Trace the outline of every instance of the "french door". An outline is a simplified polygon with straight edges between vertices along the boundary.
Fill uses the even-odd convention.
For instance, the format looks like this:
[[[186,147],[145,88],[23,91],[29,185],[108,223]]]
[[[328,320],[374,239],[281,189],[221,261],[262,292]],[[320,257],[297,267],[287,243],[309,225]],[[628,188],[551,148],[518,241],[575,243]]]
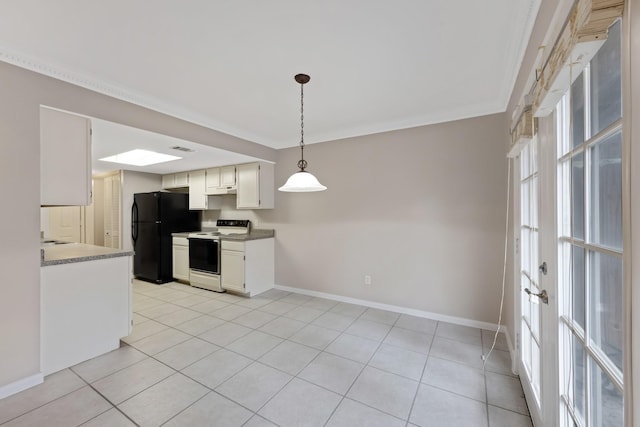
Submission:
[[[608,39],[591,60],[585,69],[580,71],[552,117],[540,118],[537,134],[521,152],[518,163],[519,171],[520,208],[519,305],[520,353],[519,372],[533,421],[536,426],[587,427],[621,427],[624,421],[623,344],[624,336],[622,198],[622,133],[621,48],[620,21],[609,28]],[[546,290],[548,305],[540,296]]]
[[[623,426],[623,339],[624,309],[623,300],[622,161],[621,60],[620,21],[609,29],[609,37],[583,72],[577,77],[568,93],[557,108],[558,125],[558,228],[560,371],[560,426],[609,427]]]
[[[519,300],[519,328],[520,354],[518,369],[534,426],[547,426],[554,425],[553,420],[557,411],[556,391],[557,385],[557,334],[553,334],[556,310],[554,247],[555,237],[555,192],[554,181],[555,125],[552,120],[541,121],[538,133],[522,150],[518,159],[520,204],[519,205],[520,234],[519,281],[520,285]]]

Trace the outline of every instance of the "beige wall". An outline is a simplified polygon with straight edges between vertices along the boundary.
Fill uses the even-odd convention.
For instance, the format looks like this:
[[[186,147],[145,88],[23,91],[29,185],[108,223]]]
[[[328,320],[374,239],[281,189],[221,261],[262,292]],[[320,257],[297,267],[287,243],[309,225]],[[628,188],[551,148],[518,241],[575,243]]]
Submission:
[[[22,75],[15,75],[15,69],[0,64],[0,151],[0,180],[4,183],[2,208],[0,212],[0,270],[3,276],[0,285],[0,386],[38,374],[40,358],[39,347],[39,323],[40,319],[39,302],[40,259],[39,250],[40,239],[39,126],[39,108],[33,93],[16,90],[18,86],[29,87]]]
[[[0,285],[0,391],[16,386],[16,382],[38,375],[40,368],[39,336],[40,332],[40,254],[39,107],[45,105],[164,134],[273,161],[276,157],[275,150],[199,126],[53,79],[0,62],[0,165],[0,177],[5,184],[3,209],[0,209],[0,270],[2,274]]]
[[[504,113],[488,116],[307,146],[305,152],[310,169],[329,190],[319,193],[276,193],[276,210],[255,213],[258,223],[276,228],[276,283],[282,285],[335,294],[497,324],[502,267],[506,193],[506,161],[504,150],[507,133]],[[276,173],[276,187],[280,186],[295,169],[300,150],[294,148],[279,151]],[[372,285],[364,285],[363,275],[372,275]]]

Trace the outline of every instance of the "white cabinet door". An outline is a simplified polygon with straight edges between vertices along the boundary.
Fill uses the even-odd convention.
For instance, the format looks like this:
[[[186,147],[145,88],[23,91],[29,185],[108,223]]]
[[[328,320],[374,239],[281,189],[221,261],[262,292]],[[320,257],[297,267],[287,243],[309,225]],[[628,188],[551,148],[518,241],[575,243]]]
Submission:
[[[189,173],[187,172],[180,172],[174,174],[174,183],[175,187],[181,188],[189,186]]]
[[[189,210],[203,210],[207,209],[206,181],[206,174],[205,170],[189,171]]]
[[[181,173],[168,174],[162,176],[162,189],[168,189],[183,188],[188,187],[189,183],[188,178],[188,172],[179,172]]]
[[[47,108],[40,107],[40,164],[41,206],[82,206],[91,204],[91,122],[87,118]]]
[[[274,165],[269,163],[261,162],[236,165],[237,175],[237,203],[236,207],[239,209],[270,209],[274,207]]]
[[[206,194],[217,194],[218,190],[220,186],[220,168],[216,167],[217,168],[210,168],[206,170],[206,176],[205,180],[206,184]]]
[[[188,245],[182,245],[173,243],[173,277],[179,280],[189,281],[189,250]]]
[[[117,249],[121,248],[121,234],[120,230],[121,218],[121,193],[120,178],[119,174],[104,177],[104,246]]]
[[[163,175],[162,178],[162,189],[170,189],[175,188],[175,174],[169,174],[167,175]]]
[[[245,259],[244,252],[227,250],[221,250],[221,286],[225,289],[240,292],[245,292]]]
[[[260,208],[260,174],[259,163],[251,163],[247,164],[238,165],[237,170],[237,208]]]
[[[225,166],[220,168],[220,181],[219,186],[223,188],[231,189],[236,187],[236,168],[235,164],[230,166]]]

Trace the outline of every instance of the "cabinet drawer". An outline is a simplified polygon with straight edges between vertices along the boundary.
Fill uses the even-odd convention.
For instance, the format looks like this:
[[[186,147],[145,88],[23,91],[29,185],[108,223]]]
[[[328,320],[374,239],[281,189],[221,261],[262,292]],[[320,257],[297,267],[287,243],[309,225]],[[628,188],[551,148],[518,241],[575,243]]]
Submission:
[[[221,249],[223,250],[240,251],[244,251],[244,242],[222,240],[221,243]]]
[[[188,239],[185,237],[173,237],[172,240],[173,245],[186,246],[188,246]]]

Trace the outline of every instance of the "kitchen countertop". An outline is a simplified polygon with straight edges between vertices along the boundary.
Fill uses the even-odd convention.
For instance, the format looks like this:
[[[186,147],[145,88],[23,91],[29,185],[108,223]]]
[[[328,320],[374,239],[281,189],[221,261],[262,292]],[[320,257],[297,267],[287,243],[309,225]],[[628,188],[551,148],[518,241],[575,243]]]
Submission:
[[[73,263],[97,260],[102,259],[135,255],[133,251],[128,251],[86,244],[76,243],[67,243],[61,244],[48,245],[41,247],[41,266],[46,266]]]
[[[246,241],[251,240],[263,239],[268,238],[273,238],[276,232],[272,229],[252,229],[249,234],[245,234],[237,233],[239,234],[220,235],[220,240]],[[188,234],[200,232],[198,231],[191,232],[182,232],[172,233],[172,237],[188,237]],[[214,228],[209,230],[202,230],[202,232],[216,231]]]

